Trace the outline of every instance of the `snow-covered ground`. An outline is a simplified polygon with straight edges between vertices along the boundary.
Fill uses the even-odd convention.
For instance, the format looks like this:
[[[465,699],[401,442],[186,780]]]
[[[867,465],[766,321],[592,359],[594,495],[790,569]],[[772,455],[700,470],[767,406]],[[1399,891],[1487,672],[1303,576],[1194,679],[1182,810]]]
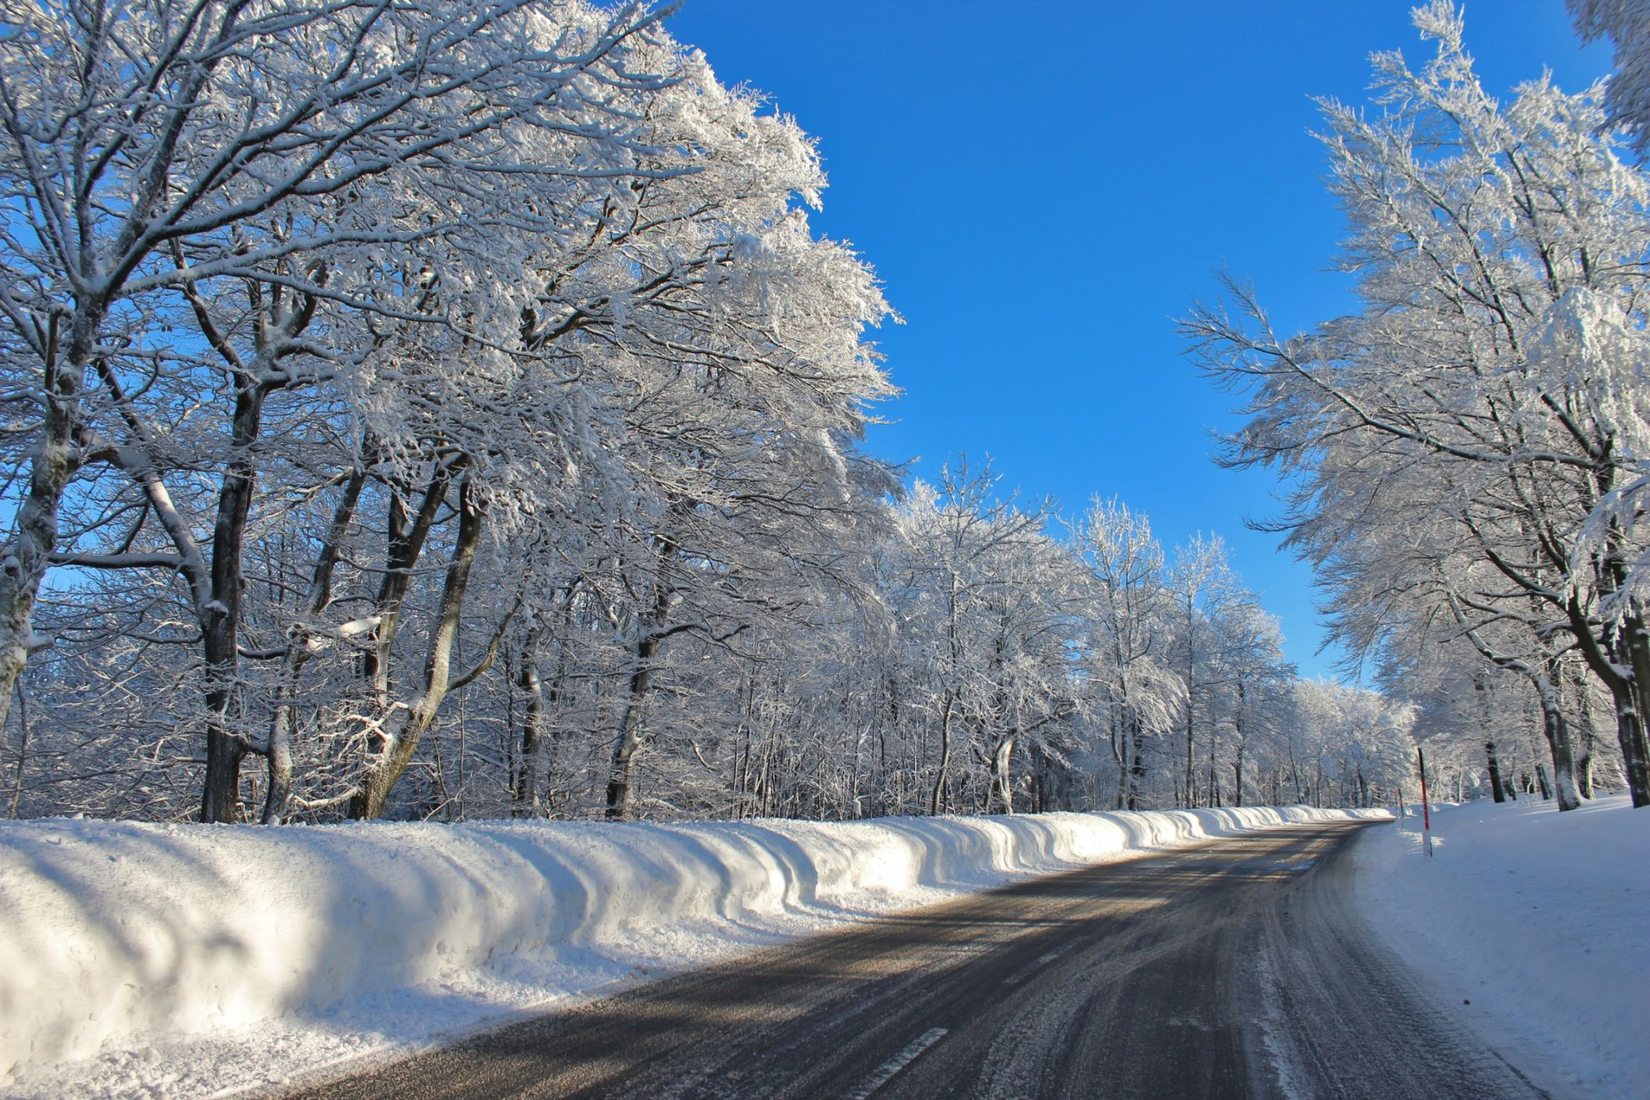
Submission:
[[[389,1057],[550,1004],[564,1004],[800,934],[1036,874],[1157,851],[1239,831],[1334,813],[1297,809],[885,820],[835,825],[774,821],[673,826],[548,824],[365,825],[312,828],[161,826],[81,821],[0,823],[0,1095],[201,1096],[258,1090]],[[1360,899],[1373,924],[1437,987],[1557,1096],[1642,1097],[1642,1038],[1650,1032],[1650,815],[1616,796],[1563,816],[1539,801],[1457,807],[1435,814],[1436,858],[1421,855],[1418,817],[1366,835],[1356,850]]]
[[[1037,874],[1138,855],[1283,822],[1344,817],[1340,812],[1291,808],[969,818],[892,819],[842,824],[773,821],[672,826],[512,823],[458,825],[371,824],[328,827],[173,826],[83,821],[0,823],[0,1094],[22,1097],[78,1095],[172,1097],[252,1092],[391,1056],[546,1005],[564,1004],[781,939]]]
[[[1576,811],[1559,815],[1551,803],[1528,798],[1502,805],[1471,803],[1433,813],[1434,859],[1423,855],[1420,817],[1405,817],[1397,828],[1367,832],[1356,849],[1359,897],[1367,914],[1393,947],[1501,1049],[1518,1052],[1514,1062],[1557,1097],[1640,1098],[1650,1095],[1644,1051],[1650,1032],[1650,809],[1632,810],[1625,795],[1591,801]]]

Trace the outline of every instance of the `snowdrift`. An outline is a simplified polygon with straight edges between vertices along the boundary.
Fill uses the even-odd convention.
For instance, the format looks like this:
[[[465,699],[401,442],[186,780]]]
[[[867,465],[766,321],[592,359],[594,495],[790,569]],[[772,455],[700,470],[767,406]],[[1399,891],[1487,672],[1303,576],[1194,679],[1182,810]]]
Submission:
[[[1650,810],[1633,809],[1625,794],[1587,800],[1577,812],[1557,813],[1552,802],[1528,797],[1504,804],[1470,803],[1432,813],[1436,858],[1424,856],[1418,815],[1357,845],[1355,885],[1361,908],[1392,949],[1426,979],[1440,1002],[1502,1048],[1550,1094],[1605,1100],[1640,1100],[1650,1093],[1643,1064],[1645,1037],[1650,1031],[1650,892],[1645,889],[1646,857],[1650,857]]]
[[[935,889],[954,892],[1287,822],[1342,819],[1356,813],[1293,808],[876,820],[837,824],[776,821],[674,825],[562,823],[366,824],[314,827],[158,825],[65,820],[0,824],[0,1082],[16,1073],[176,1036],[231,1030],[274,1018],[328,1017],[331,1005],[449,983],[465,973],[601,956],[622,959],[641,940],[668,961],[670,939],[732,928],[797,930],[800,915],[810,928],[935,899]]]

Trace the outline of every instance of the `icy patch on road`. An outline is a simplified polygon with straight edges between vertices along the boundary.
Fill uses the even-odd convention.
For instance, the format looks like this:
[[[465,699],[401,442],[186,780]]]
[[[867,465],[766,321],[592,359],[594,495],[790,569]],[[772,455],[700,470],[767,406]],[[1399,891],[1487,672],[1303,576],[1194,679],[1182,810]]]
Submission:
[[[1446,1002],[1503,1049],[1522,1070],[1546,1079],[1555,1095],[1629,1099],[1645,1096],[1644,1044],[1650,1020],[1650,809],[1633,810],[1624,795],[1587,801],[1580,810],[1559,814],[1551,802],[1473,803],[1433,812],[1434,859],[1423,854],[1420,818],[1403,818],[1396,829],[1371,830],[1355,848],[1357,895],[1371,922],[1405,960],[1427,977]]]
[[[62,820],[0,824],[0,1086],[8,1096],[99,1095],[177,1097],[289,1084],[295,1073],[375,1053],[398,1052],[536,1007],[572,1001],[836,924],[942,900],[1025,877],[1174,848],[1203,840],[1297,821],[1345,819],[1342,812],[1292,808],[881,820],[836,824],[773,821],[676,825],[563,823],[361,824],[322,827],[188,826]]]

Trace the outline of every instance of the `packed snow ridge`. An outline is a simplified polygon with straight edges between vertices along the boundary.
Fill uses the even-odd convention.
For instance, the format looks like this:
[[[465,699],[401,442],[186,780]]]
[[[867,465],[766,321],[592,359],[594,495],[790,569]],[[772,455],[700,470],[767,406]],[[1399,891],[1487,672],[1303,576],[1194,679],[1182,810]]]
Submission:
[[[0,1082],[21,1093],[49,1094],[69,1070],[102,1092],[154,1091],[156,1074],[172,1078],[174,1095],[223,1089],[225,1068],[247,1060],[246,1036],[285,1047],[285,1058],[313,1062],[398,1043],[411,1044],[515,1010],[574,997],[642,973],[682,968],[781,938],[1009,881],[1290,822],[1342,819],[1359,813],[1295,808],[888,819],[828,824],[777,820],[676,825],[571,823],[377,824],[301,827],[163,825],[66,820],[0,824]]]

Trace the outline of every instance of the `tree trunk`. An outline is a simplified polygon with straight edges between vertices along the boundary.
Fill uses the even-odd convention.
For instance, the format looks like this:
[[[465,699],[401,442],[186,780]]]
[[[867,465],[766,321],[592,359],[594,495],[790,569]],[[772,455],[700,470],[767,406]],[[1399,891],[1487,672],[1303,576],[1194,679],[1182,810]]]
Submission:
[[[681,548],[673,532],[673,524],[685,520],[692,512],[694,504],[686,498],[672,495],[660,528],[654,535],[653,548],[656,555],[653,605],[640,613],[634,662],[627,701],[614,748],[607,791],[605,816],[611,820],[623,819],[631,812],[635,759],[645,742],[644,709],[650,689],[654,666],[661,643],[672,631],[665,627],[676,597],[668,577],[671,565]]]
[[[1014,814],[1011,767],[1012,755],[1018,735],[1011,732],[997,743],[991,756],[991,777],[990,788],[995,802],[1000,805],[1003,813]],[[987,812],[991,812],[989,804]]]
[[[1132,741],[1132,760],[1130,766],[1130,778],[1127,804],[1127,808],[1131,810],[1137,809],[1140,801],[1140,793],[1144,785],[1146,771],[1143,755],[1142,741],[1136,727]]]
[[[18,818],[21,799],[24,788],[24,780],[30,731],[26,690],[23,682],[20,678],[16,683],[19,740],[15,768],[15,779],[8,810],[8,817],[13,820]]]
[[[1633,670],[1634,704],[1630,723],[1622,723],[1618,729],[1624,764],[1634,808],[1650,806],[1650,751],[1644,723],[1646,714],[1650,714],[1650,633],[1642,616],[1634,614],[1626,617],[1622,625],[1630,666]]]
[[[645,741],[644,710],[651,687],[652,673],[660,642],[658,632],[669,598],[662,583],[655,602],[655,618],[648,620],[647,631],[638,641],[625,710],[621,719],[619,735],[615,743],[606,798],[605,816],[611,820],[625,819],[631,811],[635,760]]]
[[[222,822],[239,820],[239,763],[250,750],[271,757],[271,792],[283,808],[290,783],[290,742],[275,751],[269,743],[254,749],[243,727],[242,694],[238,668],[238,647],[243,593],[246,530],[258,474],[255,449],[262,432],[262,417],[270,387],[264,382],[265,370],[279,361],[285,343],[306,328],[313,314],[314,300],[288,312],[283,306],[283,293],[276,289],[266,316],[261,289],[253,282],[247,293],[258,314],[256,348],[252,369],[248,369],[218,335],[191,283],[188,293],[210,341],[225,359],[236,385],[228,456],[220,489],[207,576],[208,600],[196,609],[202,633],[206,719],[206,771],[202,788],[201,821]],[[199,554],[185,525],[175,520],[168,525],[181,556],[187,562]],[[122,396],[123,414],[140,440],[149,434]],[[119,395],[120,387],[112,372],[99,367],[112,393]],[[148,470],[159,488],[159,470]],[[266,821],[271,806],[266,798]]]
[[[408,516],[400,492],[392,494],[389,509],[385,573],[375,605],[378,621],[372,636],[373,644],[366,654],[364,676],[380,695],[387,694],[390,653],[399,623],[399,614],[411,582],[412,575],[450,487],[452,475],[463,460],[450,463],[438,459],[416,516]]]
[[[366,479],[366,465],[364,461],[347,480],[329,525],[327,538],[317,558],[303,612],[304,617],[289,630],[286,652],[278,682],[280,691],[271,720],[267,746],[268,786],[262,817],[263,824],[278,824],[286,819],[292,791],[293,748],[298,687],[303,669],[309,659],[314,620],[331,604],[333,579],[342,553],[343,539],[354,517]]]
[[[939,766],[931,792],[929,810],[930,816],[937,816],[948,808],[947,790],[952,752],[951,739],[953,717],[959,690],[947,683],[940,725],[941,746]],[[947,637],[950,662],[946,674],[948,679],[959,675],[962,651],[959,632],[959,616],[960,577],[953,567],[949,574],[949,587],[947,591]]]
[[[1575,723],[1572,739],[1576,785],[1581,798],[1593,798],[1593,763],[1592,752],[1596,734],[1593,719],[1587,670],[1583,663],[1573,660],[1566,660],[1563,665],[1561,686],[1569,697],[1566,701],[1567,713],[1574,716]]]
[[[1495,803],[1503,803],[1505,799],[1502,783],[1499,761],[1497,756],[1495,742],[1487,740],[1484,744],[1486,753],[1488,770],[1493,799]]]
[[[238,677],[238,644],[241,602],[244,588],[243,559],[246,526],[255,486],[256,470],[253,447],[259,435],[266,391],[256,382],[246,381],[238,388],[233,416],[230,457],[220,490],[210,566],[210,600],[203,610],[201,625],[205,681],[206,727],[206,765],[200,814],[202,822],[229,822],[239,820],[239,769],[247,750],[246,737],[233,729],[240,695]]]
[[[940,760],[931,793],[929,812],[931,816],[938,816],[949,809],[948,790],[949,767],[952,755],[952,727],[955,702],[954,694],[948,690],[942,710],[940,730],[941,742]]]
[[[1212,721],[1210,731],[1210,748],[1208,760],[1208,785],[1205,795],[1207,804],[1217,808],[1222,805],[1217,768],[1218,742],[1218,725]]]
[[[1129,757],[1128,726],[1123,715],[1114,711],[1111,724],[1111,741],[1114,758],[1118,769],[1118,778],[1114,804],[1114,810],[1126,809],[1129,777]]]
[[[1190,688],[1190,681],[1188,678],[1188,691],[1186,705],[1185,730],[1186,742],[1186,762],[1183,780],[1182,805],[1189,808],[1195,806],[1194,777],[1194,727],[1192,694]]]
[[[455,680],[451,672],[451,658],[459,630],[467,588],[484,521],[484,509],[467,475],[459,486],[459,525],[452,557],[445,578],[436,627],[431,636],[425,667],[423,691],[406,709],[394,729],[385,731],[376,754],[369,760],[356,793],[349,805],[352,819],[371,819],[381,816],[391,790],[408,766],[421,738],[433,722],[444,699],[454,687],[472,680],[489,666],[496,652],[496,643],[476,669]]]
[[[1624,620],[1621,631],[1601,644],[1593,633],[1593,624],[1585,615],[1577,595],[1572,595],[1567,604],[1572,633],[1580,642],[1581,653],[1594,673],[1610,691],[1616,714],[1618,741],[1632,804],[1636,808],[1650,806],[1650,748],[1647,744],[1642,718],[1650,701],[1650,639],[1641,616],[1631,615]]]
[[[520,753],[513,778],[512,795],[516,816],[536,816],[541,808],[537,777],[544,736],[544,692],[539,666],[539,647],[542,637],[542,628],[535,627],[528,631],[517,654],[516,685],[522,695],[523,707],[520,729]]]
[[[30,453],[28,490],[17,511],[12,539],[0,549],[0,729],[5,727],[18,681],[33,647],[32,613],[58,534],[58,512],[65,489],[79,468],[81,457],[74,441],[79,424],[79,406],[85,370],[91,358],[96,329],[105,311],[97,302],[90,308],[76,313],[64,362],[58,356],[58,319],[54,314],[46,325],[43,397],[45,406],[40,438]]]
[[[1484,743],[1493,799],[1496,804],[1504,803],[1506,797],[1503,788],[1499,761],[1494,740],[1487,737]],[[1491,715],[1488,697],[1488,686],[1484,672],[1477,672],[1472,679],[1474,692],[1485,734],[1489,732]]]

